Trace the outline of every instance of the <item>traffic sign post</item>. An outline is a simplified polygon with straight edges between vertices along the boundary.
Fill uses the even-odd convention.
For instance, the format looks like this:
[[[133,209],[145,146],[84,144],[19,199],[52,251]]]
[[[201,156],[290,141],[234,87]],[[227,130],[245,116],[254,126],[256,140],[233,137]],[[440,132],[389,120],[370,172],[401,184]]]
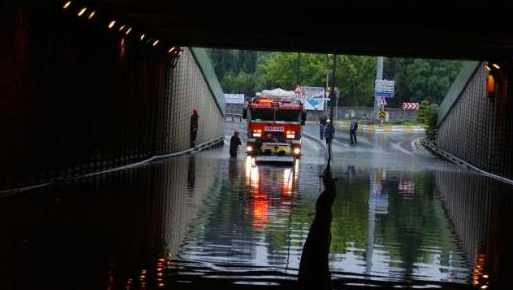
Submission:
[[[419,103],[415,103],[403,102],[402,105],[403,110],[418,110],[420,106]]]
[[[419,103],[414,103],[404,102],[402,103],[403,115],[403,120],[405,120],[405,111],[408,110],[418,110],[420,106]]]
[[[374,98],[375,96],[374,105],[375,103],[374,108],[375,108],[374,112],[376,113],[376,110],[379,106],[383,111],[384,106],[387,105],[386,98],[393,98],[394,96],[394,89],[395,83],[394,81],[386,80],[379,79],[379,78],[375,80],[375,87]],[[383,119],[381,119],[381,124],[383,121]]]
[[[379,117],[381,121],[381,124],[383,124],[383,121],[386,117],[386,111],[383,109],[385,108],[381,108],[379,112]]]
[[[383,80],[376,80],[375,83],[375,98],[393,98],[394,96],[394,91],[395,81]]]

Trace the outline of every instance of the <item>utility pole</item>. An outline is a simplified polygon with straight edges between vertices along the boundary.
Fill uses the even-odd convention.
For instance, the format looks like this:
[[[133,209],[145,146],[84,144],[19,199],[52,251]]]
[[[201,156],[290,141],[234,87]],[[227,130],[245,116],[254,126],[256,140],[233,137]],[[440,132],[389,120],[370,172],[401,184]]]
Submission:
[[[327,102],[328,96],[327,94],[329,86],[329,67],[328,69],[329,62],[329,58],[327,53],[326,58],[326,81],[324,97],[324,106],[323,111],[324,115],[327,115]]]
[[[331,103],[330,110],[330,119],[334,122],[333,116],[334,114],[334,107],[336,99],[335,89],[335,85],[336,67],[336,54],[334,54],[333,57],[334,57],[333,62],[333,68],[331,84],[330,99],[330,105]]]
[[[301,80],[300,77],[300,52],[298,52],[297,55],[297,78],[296,85],[299,85]]]
[[[331,125],[335,127],[334,113],[335,97],[336,99],[335,87],[336,65],[336,54],[333,54],[333,69],[331,83],[331,88],[329,97],[330,99],[330,115],[329,119],[331,119]],[[332,149],[331,142],[327,144],[328,158],[327,165],[326,169],[330,172],[331,172],[331,165]]]
[[[376,71],[376,80],[382,80],[383,78],[383,65],[384,57],[380,56],[379,56],[375,59],[377,60]],[[371,119],[376,120],[378,119],[378,111],[380,107],[379,99],[374,96],[373,95],[374,101],[373,118]]]

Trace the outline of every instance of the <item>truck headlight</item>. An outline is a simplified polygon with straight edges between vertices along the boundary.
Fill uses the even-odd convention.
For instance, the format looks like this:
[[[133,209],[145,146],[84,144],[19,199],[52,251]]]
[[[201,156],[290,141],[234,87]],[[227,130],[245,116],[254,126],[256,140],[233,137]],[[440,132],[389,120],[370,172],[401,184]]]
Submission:
[[[248,151],[246,152],[252,152],[253,149],[252,146],[248,145],[246,150]]]
[[[301,153],[301,149],[299,148],[295,148],[294,147],[293,152],[295,155],[299,155]]]

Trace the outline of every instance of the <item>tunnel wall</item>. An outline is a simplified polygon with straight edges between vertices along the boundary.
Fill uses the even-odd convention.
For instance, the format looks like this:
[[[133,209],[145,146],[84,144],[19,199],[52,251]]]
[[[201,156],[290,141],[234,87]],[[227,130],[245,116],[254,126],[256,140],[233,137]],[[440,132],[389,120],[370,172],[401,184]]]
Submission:
[[[512,221],[511,208],[513,204],[513,197],[511,193],[511,185],[496,181],[484,176],[471,173],[435,171],[434,177],[440,197],[444,200],[444,204],[447,214],[452,222],[460,239],[460,244],[476,274],[476,268],[482,267],[483,274],[491,274],[492,278],[508,276],[511,272],[512,267],[510,262],[513,257],[513,253],[511,249],[512,239],[509,226]]]
[[[160,50],[147,43],[141,42],[135,34],[128,36],[107,28],[105,21],[78,18],[75,11],[63,11],[60,1],[9,0],[0,2],[0,190],[48,182],[100,171],[133,163],[158,155],[177,152],[188,148],[190,115],[193,106],[200,110],[200,124],[197,144],[222,136],[223,105],[219,95],[222,91],[204,59],[201,49],[185,49],[175,68],[171,66],[169,57]]]
[[[438,130],[436,140],[436,146],[450,153],[483,170],[509,178],[513,178],[513,151],[511,147],[513,143],[513,117],[513,104],[510,97],[509,84],[511,80],[510,70],[506,65],[499,71],[494,71],[496,82],[496,93],[492,96],[488,95],[486,88],[486,79],[490,73],[485,67],[486,63],[467,63],[453,85],[441,106],[438,118]]]
[[[200,231],[198,216],[208,214],[208,200],[212,200],[212,194],[219,194],[220,162],[189,156],[182,156],[160,163],[155,166],[139,167],[85,178],[34,190],[29,194],[21,194],[5,197],[0,204],[0,229],[3,234],[0,240],[1,272],[2,289],[43,289],[49,285],[54,286],[56,276],[72,273],[53,289],[102,289],[111,282],[116,284],[111,289],[124,289],[128,279],[138,281],[142,270],[147,270],[149,289],[158,289],[155,277],[157,258],[180,260],[180,251],[184,246],[191,231]],[[27,244],[18,242],[21,237],[25,237],[29,232],[31,244],[27,250]],[[29,272],[30,279],[25,278]]]

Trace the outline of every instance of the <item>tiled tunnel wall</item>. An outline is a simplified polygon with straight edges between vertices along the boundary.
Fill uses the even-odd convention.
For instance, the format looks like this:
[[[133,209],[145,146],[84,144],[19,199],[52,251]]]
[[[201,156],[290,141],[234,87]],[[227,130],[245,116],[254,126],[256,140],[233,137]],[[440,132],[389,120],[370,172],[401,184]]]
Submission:
[[[487,272],[496,277],[503,277],[511,272],[512,267],[510,262],[512,254],[510,248],[511,242],[511,236],[507,233],[509,229],[506,225],[511,224],[511,216],[509,212],[513,204],[513,198],[510,194],[510,185],[495,181],[485,176],[468,172],[435,171],[434,176],[438,193],[443,201],[446,212],[453,224],[460,241],[460,246],[465,253],[472,268],[480,267]],[[477,271],[473,270],[474,276]]]
[[[509,84],[511,80],[511,66],[506,64],[501,66],[500,70],[493,71],[496,77],[496,93],[491,98],[486,92],[486,82],[489,72],[486,68],[486,62],[478,64],[469,79],[465,80],[464,87],[445,117],[438,127],[438,132],[436,140],[436,146],[468,162],[483,170],[509,178],[513,178],[513,132],[512,128],[513,124],[513,103],[510,95]]]
[[[130,37],[109,28],[102,22],[77,18],[76,12],[65,12],[60,1],[9,0],[0,2],[0,190],[48,182],[100,171],[144,160],[152,156],[183,151],[189,147],[189,124],[192,107],[200,110],[200,126],[197,143],[205,142],[222,136],[223,110],[197,59],[194,49],[185,48],[175,68],[171,67],[169,58],[165,53],[149,44],[142,42],[134,35]]]
[[[150,274],[147,279],[148,289],[159,289],[156,273],[157,258],[180,260],[179,251],[190,231],[201,231],[197,218],[200,210],[202,215],[213,216],[213,207],[205,205],[205,200],[220,193],[221,181],[221,159],[214,162],[206,158],[199,158],[195,155],[186,155],[151,166],[143,166],[101,175],[97,175],[33,190],[33,194],[20,194],[10,197],[9,202],[0,202],[0,227],[3,233],[0,242],[0,255],[3,260],[18,261],[14,263],[0,263],[2,289],[41,289],[42,283],[54,283],[53,273],[66,273],[72,269],[74,276],[60,283],[59,289],[73,289],[72,283],[80,284],[80,289],[104,289],[108,280],[115,281],[111,289],[124,289],[130,279],[139,281],[141,271],[147,270]],[[24,235],[27,231],[31,232],[30,242],[35,243],[35,249],[27,251],[25,243],[11,243],[20,235]],[[36,268],[38,269],[30,279],[22,279],[21,274]],[[109,280],[108,271],[115,279]],[[47,252],[51,254],[41,256],[41,252]],[[142,289],[135,286],[129,289]],[[107,258],[106,252],[112,253]],[[70,259],[69,252],[74,254]]]

